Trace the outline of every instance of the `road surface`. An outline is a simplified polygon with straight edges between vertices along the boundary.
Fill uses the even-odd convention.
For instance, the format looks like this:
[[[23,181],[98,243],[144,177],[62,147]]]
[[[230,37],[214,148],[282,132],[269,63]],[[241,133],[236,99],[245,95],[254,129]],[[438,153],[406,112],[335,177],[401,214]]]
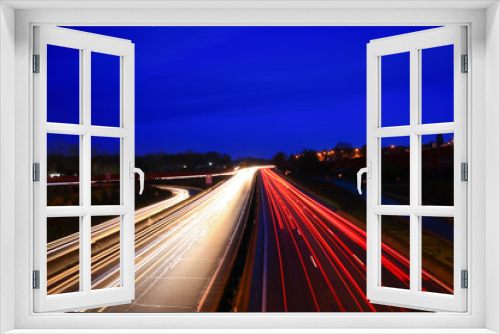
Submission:
[[[366,232],[305,194],[282,177],[269,169],[262,169],[262,220],[260,238],[260,250],[255,253],[263,259],[254,262],[260,264],[263,268],[257,270],[260,276],[258,284],[252,281],[250,311],[286,312],[337,311],[351,312],[368,311],[406,311],[400,308],[372,304],[365,298],[366,276]],[[409,260],[387,245],[383,245],[383,276],[388,285],[409,288]],[[449,293],[450,288],[435,278],[425,274],[424,278],[425,284],[432,284],[435,289]]]
[[[79,239],[80,235],[75,233],[48,243],[47,248],[47,266],[48,278],[47,282],[48,290],[48,294],[54,294],[78,291],[79,280],[78,275]],[[190,197],[189,191],[185,189],[158,185],[157,187],[171,192],[173,196],[167,199],[142,208],[135,211],[135,222],[136,224],[180,203]],[[118,238],[112,238],[118,235],[120,224],[120,218],[115,218],[101,223],[91,228],[91,236],[93,244],[101,240],[108,239],[114,239],[115,244],[108,245],[108,249],[118,245]],[[95,268],[95,262],[99,259],[95,255],[92,259],[94,263],[93,268]]]
[[[232,255],[233,246],[239,239],[239,227],[243,225],[244,217],[255,178],[256,168],[240,170],[235,176],[183,208],[136,234],[136,296],[131,304],[114,306],[93,310],[100,312],[187,312],[202,311],[207,305],[212,304],[223,288],[221,274],[227,271],[228,260]],[[107,272],[115,271],[114,275],[108,276],[103,275],[92,285],[98,288],[104,286],[112,286],[117,284],[117,266],[108,255],[108,264],[114,264],[115,268],[107,268]]]

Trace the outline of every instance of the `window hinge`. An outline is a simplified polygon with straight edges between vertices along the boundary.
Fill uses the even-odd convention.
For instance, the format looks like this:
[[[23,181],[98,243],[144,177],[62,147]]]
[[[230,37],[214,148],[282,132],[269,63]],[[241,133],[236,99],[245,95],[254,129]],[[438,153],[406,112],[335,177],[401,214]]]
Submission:
[[[40,181],[40,164],[38,163],[34,163],[33,166],[33,181],[38,182]]]
[[[32,276],[32,285],[33,289],[40,289],[40,271],[38,270],[34,270]]]
[[[461,73],[468,73],[468,55],[462,54],[461,57]]]
[[[468,164],[466,163],[461,163],[461,181],[468,181]]]
[[[463,289],[467,289],[468,287],[468,271],[466,270],[461,270],[461,288]]]
[[[40,73],[40,55],[38,54],[34,54],[33,57],[33,73]]]

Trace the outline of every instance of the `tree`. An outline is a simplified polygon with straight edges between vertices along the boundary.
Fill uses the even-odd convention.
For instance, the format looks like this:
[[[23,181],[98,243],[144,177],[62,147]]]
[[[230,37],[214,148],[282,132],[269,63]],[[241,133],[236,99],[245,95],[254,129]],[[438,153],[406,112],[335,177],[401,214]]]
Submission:
[[[333,149],[338,150],[352,150],[353,148],[352,144],[344,142],[338,142],[335,148]]]
[[[336,156],[337,160],[341,160],[342,159],[346,156],[349,156],[353,149],[353,147],[350,143],[342,142],[338,142],[334,149],[335,153],[333,154]]]
[[[287,158],[286,153],[282,152],[278,152],[273,158],[272,161],[275,166],[279,169],[284,171],[286,168],[287,162]]]
[[[318,152],[311,150],[304,149],[298,159],[297,164],[299,173],[307,175],[321,175],[326,173],[326,168],[325,170],[324,164],[320,163],[318,156]]]
[[[436,141],[438,149],[440,147],[441,147],[444,142],[444,138],[442,134],[438,134],[436,137]]]

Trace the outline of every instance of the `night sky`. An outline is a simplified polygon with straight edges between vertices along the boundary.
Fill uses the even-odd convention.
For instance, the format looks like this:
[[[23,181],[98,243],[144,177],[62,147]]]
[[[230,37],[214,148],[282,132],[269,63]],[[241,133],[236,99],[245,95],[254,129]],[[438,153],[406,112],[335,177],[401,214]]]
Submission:
[[[317,150],[331,149],[341,140],[359,148],[366,143],[366,44],[371,40],[425,29],[429,27],[79,27],[74,29],[132,40],[136,49],[136,96],[136,155],[161,152],[176,153],[192,150],[198,152],[216,151],[228,154],[233,158],[249,156],[269,158],[281,150],[290,155],[305,148]],[[422,119],[423,123],[453,121],[453,76],[451,63],[442,60],[450,58],[454,48],[450,46],[424,51],[423,56],[423,75]],[[52,68],[49,51],[49,121],[63,120],[71,123],[71,105],[78,110],[78,66],[78,54],[54,50]],[[382,126],[407,125],[409,118],[409,56],[405,54],[383,57],[382,98]],[[94,125],[116,125],[118,109],[118,57],[93,54],[92,73],[92,117]]]

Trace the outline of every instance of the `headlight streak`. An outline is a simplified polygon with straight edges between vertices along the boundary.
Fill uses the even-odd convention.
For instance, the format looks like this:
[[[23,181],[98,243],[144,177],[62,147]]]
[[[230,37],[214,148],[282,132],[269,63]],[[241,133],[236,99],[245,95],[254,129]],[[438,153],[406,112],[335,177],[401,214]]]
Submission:
[[[173,233],[171,238],[161,243],[157,243],[157,248],[149,252],[147,258],[136,264],[136,274],[137,290],[141,290],[142,284],[147,284],[147,281],[142,279],[148,274],[151,276],[163,276],[168,270],[172,269],[175,265],[197,240],[200,235],[204,234],[207,230],[226,210],[229,204],[236,198],[240,196],[245,184],[252,180],[257,169],[246,169],[239,171],[237,175],[219,187],[213,192],[199,201],[198,205],[184,212],[178,218],[182,226],[177,233]],[[140,295],[136,296],[135,301],[139,303],[143,298],[146,298],[152,286],[148,286]],[[156,265],[160,263],[169,263],[164,267]]]
[[[146,218],[173,206],[189,198],[190,196],[188,190],[180,188],[158,186],[160,188],[171,191],[174,195],[174,196],[166,200],[158,202],[135,211],[135,221],[136,223]],[[54,258],[60,257],[78,248],[79,236],[77,232],[47,244],[47,259],[49,262]],[[92,238],[96,238],[99,239],[114,233],[117,231],[120,220],[118,217],[99,224],[91,228]]]
[[[175,267],[186,252],[196,244],[199,237],[204,236],[215,221],[225,222],[228,214],[240,213],[241,207],[235,207],[237,198],[248,197],[248,192],[258,168],[246,168],[238,171],[235,176],[215,188],[211,191],[170,215],[136,232],[135,238],[136,254],[136,288],[142,292],[135,297],[137,301],[149,293],[151,286],[142,286],[148,282],[144,278],[164,275],[168,271]],[[92,289],[99,289],[116,287],[120,285],[119,244],[113,244],[99,251],[92,258]],[[68,285],[78,283],[78,266],[65,271],[52,281],[51,293],[63,291]],[[105,228],[100,228],[93,236],[94,241],[98,240],[102,231],[113,231],[118,228],[118,220],[105,222]],[[156,213],[160,203],[147,207]],[[150,211],[142,210],[141,215],[149,215]],[[180,196],[186,190],[182,189],[176,192]],[[70,247],[71,243],[66,238],[66,247]],[[98,312],[103,312],[107,308],[100,308]],[[60,247],[63,243],[59,242],[56,247]]]
[[[175,205],[190,197],[189,193],[186,189],[160,186],[165,189],[170,191],[176,195],[168,199],[137,210],[135,221],[136,223],[159,212]],[[79,280],[79,264],[74,264],[58,274],[51,275],[47,281],[48,294],[56,294],[65,292],[73,285],[78,284]],[[48,244],[47,265],[48,271],[51,267],[50,262],[62,259],[70,253],[78,249],[79,243],[79,234],[75,233],[63,238],[54,241]],[[112,235],[119,232],[120,218],[116,218],[104,222],[91,228],[91,237],[93,243],[98,240]],[[105,254],[110,256],[109,261],[114,260],[115,262],[120,259],[114,255],[119,251],[119,245],[114,245],[109,248],[101,251],[92,257],[93,266],[93,270],[97,270],[103,268],[99,261],[103,258]]]

